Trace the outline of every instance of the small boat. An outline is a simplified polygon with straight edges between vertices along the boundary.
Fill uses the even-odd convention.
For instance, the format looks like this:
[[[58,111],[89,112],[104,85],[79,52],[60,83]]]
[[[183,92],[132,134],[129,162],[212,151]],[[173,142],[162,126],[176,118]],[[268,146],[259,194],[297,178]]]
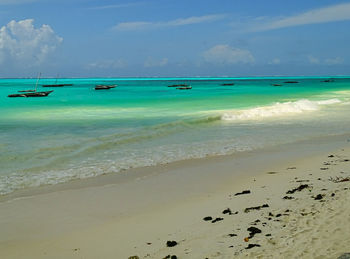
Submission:
[[[42,87],[60,87],[67,86],[71,86],[74,84],[48,84],[46,85],[42,85]]]
[[[233,83],[225,83],[221,84],[221,86],[233,86],[235,84]]]
[[[184,87],[178,87],[175,89],[182,90],[188,90],[193,88],[190,86],[186,86]]]
[[[56,79],[56,80],[54,84],[45,84],[41,86],[44,87],[62,87],[67,86],[71,86],[74,84],[57,84],[57,82],[59,77],[58,73]]]
[[[44,97],[49,95],[54,90],[49,91],[39,92],[37,92],[37,89],[38,83],[40,79],[41,73],[40,73],[36,82],[36,84],[35,89],[31,90],[21,90],[17,92],[21,92],[18,94],[11,94],[7,96],[9,97]]]
[[[109,90],[109,89],[117,87],[117,85],[96,85],[95,88],[95,90]]]
[[[190,85],[184,84],[175,84],[171,85],[168,85],[168,87],[187,87]]]
[[[300,83],[297,81],[286,81],[283,83]]]
[[[47,96],[52,92],[54,91],[52,89],[51,91],[39,92],[31,92],[16,94],[11,94],[7,96],[9,97],[43,97]]]
[[[328,80],[324,80],[320,82],[328,82],[326,83],[330,82],[334,82],[334,80],[330,79],[326,79]]]
[[[282,86],[282,84],[272,84],[272,86]]]

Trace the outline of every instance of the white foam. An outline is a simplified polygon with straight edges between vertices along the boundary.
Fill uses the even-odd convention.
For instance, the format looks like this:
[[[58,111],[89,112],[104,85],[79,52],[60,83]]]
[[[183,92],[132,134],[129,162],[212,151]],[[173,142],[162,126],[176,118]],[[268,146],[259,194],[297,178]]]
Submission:
[[[335,104],[342,102],[338,99],[331,99],[319,101],[311,101],[307,99],[303,99],[293,102],[286,102],[282,103],[278,102],[272,105],[253,108],[249,109],[241,110],[234,110],[229,112],[225,112],[222,116],[221,119],[226,121],[247,120],[263,119],[264,118],[281,116],[285,115],[289,115],[298,114],[309,111],[315,111],[319,110],[321,106]]]

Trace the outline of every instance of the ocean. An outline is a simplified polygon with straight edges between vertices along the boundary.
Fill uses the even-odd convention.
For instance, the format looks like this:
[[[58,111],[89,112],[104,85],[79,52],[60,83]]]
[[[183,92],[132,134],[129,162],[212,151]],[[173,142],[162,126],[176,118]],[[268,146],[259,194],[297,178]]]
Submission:
[[[231,154],[326,136],[350,133],[350,77],[288,77],[260,78],[101,78],[59,79],[58,83],[70,83],[74,85],[57,88],[43,88],[42,84],[55,84],[55,79],[41,79],[38,86],[38,91],[55,90],[48,97],[28,98],[12,98],[6,97],[20,90],[34,89],[36,79],[0,79],[0,195],[4,195],[18,190],[59,183],[106,174],[126,173],[125,169],[161,164],[182,160],[210,156]],[[95,91],[94,86],[98,84],[118,84],[115,89]],[[187,84],[193,87],[188,90],[182,90],[167,86],[175,84]]]

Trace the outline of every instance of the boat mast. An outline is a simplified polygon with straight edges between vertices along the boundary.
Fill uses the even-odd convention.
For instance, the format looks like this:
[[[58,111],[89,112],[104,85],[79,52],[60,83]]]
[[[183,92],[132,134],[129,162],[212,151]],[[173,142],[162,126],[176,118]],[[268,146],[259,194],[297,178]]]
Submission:
[[[35,89],[35,93],[37,90],[38,83],[39,81],[41,76],[41,72],[40,72],[37,79]]]

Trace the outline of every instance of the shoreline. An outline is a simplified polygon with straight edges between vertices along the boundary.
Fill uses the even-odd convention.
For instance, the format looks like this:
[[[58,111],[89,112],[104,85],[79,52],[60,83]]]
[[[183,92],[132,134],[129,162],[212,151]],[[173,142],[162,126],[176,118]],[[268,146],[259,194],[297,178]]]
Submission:
[[[110,258],[117,256],[124,259],[135,254],[141,257],[162,258],[168,254],[176,254],[181,258],[200,258],[204,256],[224,258],[231,258],[230,254],[243,257],[252,253],[272,253],[273,249],[267,249],[271,244],[260,236],[256,239],[262,247],[244,251],[245,243],[240,236],[247,235],[246,229],[258,216],[263,222],[265,209],[246,214],[241,211],[250,206],[259,206],[268,202],[270,212],[275,215],[295,201],[281,200],[280,193],[299,184],[294,178],[310,178],[310,174],[320,170],[322,160],[335,151],[342,156],[350,155],[347,135],[323,138],[317,138],[307,141],[283,145],[267,149],[240,153],[233,155],[181,161],[165,165],[143,168],[132,169],[122,176],[108,175],[52,186],[42,187],[11,195],[0,200],[0,226],[2,230],[0,237],[0,257],[11,258],[50,258],[95,258],[99,256]],[[314,201],[301,192],[297,194],[295,209]],[[240,230],[235,229],[239,238],[227,238],[227,233],[239,221]],[[217,223],[204,222],[202,218],[209,215],[225,219]],[[235,198],[231,194],[250,189],[253,194]],[[177,240],[178,245],[171,249],[165,246],[166,240]],[[228,207],[239,214],[227,216],[220,212]],[[279,235],[278,231],[265,222],[271,231],[273,238]],[[345,174],[349,173],[346,169],[346,163],[340,163]],[[315,186],[319,183],[315,179],[306,179]],[[325,178],[322,184],[334,186]],[[332,170],[322,171],[322,178]],[[229,241],[235,247],[229,248]],[[233,209],[230,201],[235,201]],[[345,197],[337,194],[336,198]],[[336,186],[347,185],[342,183]]]

